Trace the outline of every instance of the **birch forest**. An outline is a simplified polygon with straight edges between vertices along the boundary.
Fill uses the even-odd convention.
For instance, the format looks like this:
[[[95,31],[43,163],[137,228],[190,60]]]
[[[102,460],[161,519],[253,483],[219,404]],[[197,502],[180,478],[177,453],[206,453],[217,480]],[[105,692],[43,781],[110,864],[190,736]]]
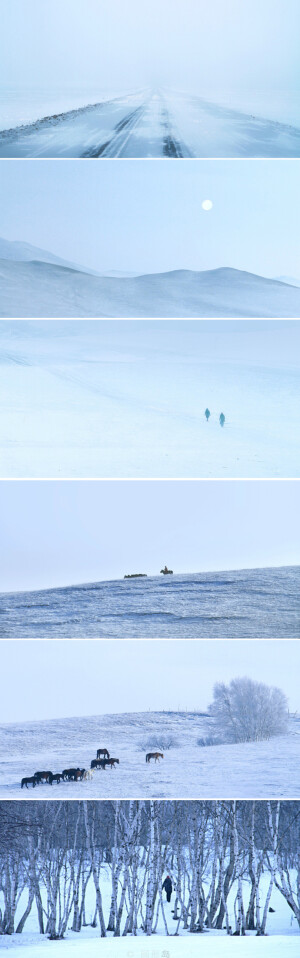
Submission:
[[[249,930],[259,935],[267,935],[271,896],[274,888],[283,896],[296,923],[300,928],[300,802],[121,801],[117,802],[21,802],[13,801],[0,803],[0,935],[22,934],[29,927],[52,940],[63,939],[68,929],[79,933],[89,924],[102,936],[151,936],[160,928],[160,934],[173,935],[203,933],[212,929],[225,929],[228,935],[245,935]],[[172,884],[171,904],[166,915],[166,895],[162,885],[168,874]]]

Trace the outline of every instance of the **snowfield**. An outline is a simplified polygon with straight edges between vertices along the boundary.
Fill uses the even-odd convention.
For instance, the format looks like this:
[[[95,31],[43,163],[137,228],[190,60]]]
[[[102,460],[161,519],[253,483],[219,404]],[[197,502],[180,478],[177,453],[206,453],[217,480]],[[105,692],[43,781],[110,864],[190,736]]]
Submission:
[[[57,95],[56,107],[53,93],[44,109],[48,113],[42,117],[43,106],[42,93],[39,107],[37,102],[30,106],[23,94],[10,93],[2,119],[0,114],[0,157],[91,157],[95,158],[122,157],[128,158],[169,157],[300,157],[300,137],[298,104],[280,103],[277,113],[269,99],[253,95],[241,97],[216,93],[216,100],[179,92],[143,90],[120,97],[84,100],[83,95]],[[31,113],[35,122],[27,122]]]
[[[142,322],[98,320],[52,321],[9,320],[0,322],[0,476],[15,478],[80,477],[152,478],[295,477],[300,476],[300,442],[295,441],[299,431],[300,409],[299,371],[295,362],[300,343],[300,321],[170,321],[146,320]],[[225,429],[219,427],[219,414],[223,409],[226,416]],[[212,414],[207,424],[204,413],[207,404]]]
[[[202,746],[196,743],[211,734],[211,725],[207,715],[184,712],[146,712],[37,722],[20,724],[2,725],[0,732],[0,798],[32,800],[47,799],[178,799],[220,799],[233,798],[247,799],[296,798],[300,789],[300,721],[295,717],[290,719],[290,733],[269,740],[255,743]],[[71,782],[20,788],[21,778],[41,769],[49,769],[55,773],[71,767],[89,769],[98,747],[107,747],[111,756],[119,758],[120,764],[113,769],[95,770],[92,781]],[[145,763],[146,751],[163,751],[164,759],[157,762]]]
[[[95,958],[101,954],[105,958],[154,958],[199,958],[199,954],[205,958],[245,958],[299,958],[299,936],[289,937],[285,934],[274,937],[256,937],[252,934],[245,938],[232,939],[221,932],[211,932],[200,937],[186,933],[182,938],[169,937],[162,943],[157,935],[148,939],[139,937],[102,939],[100,944],[99,935],[93,940],[82,935],[69,937],[65,940],[56,942],[41,939],[37,944],[35,936],[17,936],[5,937],[1,946],[5,949],[10,950],[15,958],[22,958],[27,945],[33,958],[55,958],[58,953],[65,958]]]

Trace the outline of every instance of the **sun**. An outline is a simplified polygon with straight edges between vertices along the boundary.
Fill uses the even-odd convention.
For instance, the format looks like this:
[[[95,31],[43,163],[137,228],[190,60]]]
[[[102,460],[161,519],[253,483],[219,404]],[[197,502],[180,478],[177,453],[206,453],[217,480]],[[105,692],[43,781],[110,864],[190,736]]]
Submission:
[[[203,210],[208,211],[209,211],[213,208],[213,204],[211,200],[207,199],[202,202],[202,206]]]

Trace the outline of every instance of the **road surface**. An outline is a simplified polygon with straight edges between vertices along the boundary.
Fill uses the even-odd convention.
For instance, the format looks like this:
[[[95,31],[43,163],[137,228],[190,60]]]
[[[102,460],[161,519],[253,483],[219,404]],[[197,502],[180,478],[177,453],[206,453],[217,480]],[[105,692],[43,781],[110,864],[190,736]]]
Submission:
[[[194,97],[179,94],[157,93],[147,94],[143,92],[91,105],[57,115],[45,117],[31,124],[0,132],[0,157],[33,158],[54,157],[115,158],[212,157],[300,157],[300,129],[284,124],[244,113]]]

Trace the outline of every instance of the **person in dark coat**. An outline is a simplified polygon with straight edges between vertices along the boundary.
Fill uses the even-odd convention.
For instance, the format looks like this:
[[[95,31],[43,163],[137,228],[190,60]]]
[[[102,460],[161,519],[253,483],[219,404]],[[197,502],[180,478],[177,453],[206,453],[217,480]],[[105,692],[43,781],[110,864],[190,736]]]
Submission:
[[[168,901],[169,903],[171,899],[172,889],[172,883],[171,879],[169,875],[168,874],[164,881],[162,887],[166,892],[167,903]]]

